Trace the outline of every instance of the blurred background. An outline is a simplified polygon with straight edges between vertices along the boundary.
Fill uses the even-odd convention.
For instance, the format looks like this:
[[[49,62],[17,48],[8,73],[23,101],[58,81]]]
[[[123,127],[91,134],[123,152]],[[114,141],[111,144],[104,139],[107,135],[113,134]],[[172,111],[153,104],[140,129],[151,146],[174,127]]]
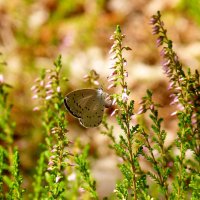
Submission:
[[[131,90],[131,96],[135,101],[135,109],[138,110],[138,103],[147,89],[153,90],[155,100],[164,107],[160,110],[160,115],[165,118],[164,126],[168,132],[167,140],[169,144],[175,137],[174,132],[176,128],[176,118],[169,115],[175,110],[169,104],[170,102],[167,79],[162,73],[161,61],[154,37],[151,33],[149,22],[151,16],[160,10],[169,36],[174,41],[174,48],[182,62],[193,69],[200,69],[200,0],[99,0],[14,0],[10,1],[0,0],[0,72],[4,77],[4,81],[13,86],[9,100],[13,103],[12,120],[16,121],[15,143],[19,148],[22,172],[25,179],[23,187],[30,188],[31,176],[36,165],[38,144],[41,140],[40,120],[37,112],[32,111],[35,104],[32,98],[32,93],[30,89],[43,68],[52,68],[57,55],[62,54],[63,73],[69,80],[68,84],[62,87],[63,94],[75,89],[79,89],[85,87],[83,76],[89,73],[92,68],[100,75],[100,81],[106,91],[108,85],[106,78],[111,72],[109,68],[109,52],[112,42],[109,38],[115,30],[117,23],[121,26],[122,31],[126,36],[124,44],[133,49],[124,55],[128,61],[127,70],[129,74],[128,83]],[[91,154],[97,156],[92,161],[93,174],[97,181],[97,189],[103,197],[113,191],[116,179],[121,177],[116,167],[117,159],[107,145],[108,139],[99,133],[98,128],[94,130],[82,128],[76,119],[70,117],[69,136],[72,140],[79,135],[83,144],[91,143]],[[115,117],[109,119],[110,123],[115,125]],[[116,125],[115,131],[119,130]]]

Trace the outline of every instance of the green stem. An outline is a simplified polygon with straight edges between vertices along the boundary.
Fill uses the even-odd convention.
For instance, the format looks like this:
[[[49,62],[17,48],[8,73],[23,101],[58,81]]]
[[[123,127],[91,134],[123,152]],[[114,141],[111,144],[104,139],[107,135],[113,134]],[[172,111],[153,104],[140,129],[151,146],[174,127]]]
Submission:
[[[160,174],[160,170],[157,170],[158,176],[160,181],[160,185],[165,189],[165,199],[168,200],[168,195],[169,197],[168,190],[168,189],[165,182],[164,181],[161,172]],[[151,145],[150,144],[148,138],[145,137],[145,138],[147,145],[147,146],[149,150],[155,166],[157,166],[158,169],[159,167],[158,166],[158,162],[156,160],[152,151]],[[146,134],[145,132],[144,134]]]
[[[133,154],[132,147],[131,136],[129,124],[130,124],[130,118],[128,112],[127,105],[125,104],[124,106],[126,114],[126,122],[127,132],[128,148],[130,156],[131,170],[132,168],[133,178],[133,186],[134,196],[134,200],[137,200],[137,196],[136,181],[135,171],[136,171],[134,164]]]

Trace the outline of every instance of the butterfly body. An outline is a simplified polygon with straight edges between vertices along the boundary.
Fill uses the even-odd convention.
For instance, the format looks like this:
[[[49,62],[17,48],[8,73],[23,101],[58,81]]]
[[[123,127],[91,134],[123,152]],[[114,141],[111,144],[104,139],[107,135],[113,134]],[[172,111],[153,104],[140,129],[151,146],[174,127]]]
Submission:
[[[101,89],[79,89],[81,90],[77,90],[73,91],[66,95],[64,102],[65,106],[70,113],[75,117],[79,119],[80,123],[85,127],[94,127],[98,126],[101,122],[103,117],[104,109],[107,105],[108,103],[106,99],[108,96],[108,94],[102,91],[104,90]]]

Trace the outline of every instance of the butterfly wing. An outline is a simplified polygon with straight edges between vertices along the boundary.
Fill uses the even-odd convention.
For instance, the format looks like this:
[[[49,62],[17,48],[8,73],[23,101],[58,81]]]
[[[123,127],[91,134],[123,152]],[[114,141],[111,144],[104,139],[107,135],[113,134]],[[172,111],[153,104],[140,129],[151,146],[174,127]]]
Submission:
[[[81,118],[83,114],[85,111],[85,107],[88,102],[90,102],[90,99],[94,99],[92,98],[95,97],[97,92],[93,89],[80,89],[82,90],[77,90],[73,91],[66,95],[64,102],[65,106],[67,109],[74,117]]]
[[[83,113],[82,114],[81,118],[79,120],[82,125],[87,128],[92,127],[96,127],[100,125],[102,121],[104,109],[104,104],[102,104],[102,101],[97,98],[95,100],[91,99],[87,103],[85,107],[85,109]]]

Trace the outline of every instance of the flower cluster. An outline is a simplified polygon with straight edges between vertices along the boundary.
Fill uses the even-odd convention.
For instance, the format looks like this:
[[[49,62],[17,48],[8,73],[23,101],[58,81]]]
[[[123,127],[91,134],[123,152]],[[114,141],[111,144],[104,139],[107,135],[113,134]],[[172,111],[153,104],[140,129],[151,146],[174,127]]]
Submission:
[[[108,77],[108,82],[112,82],[111,83],[108,87],[108,89],[115,88],[113,87],[121,86],[122,90],[121,94],[116,94],[112,96],[113,100],[113,101],[112,105],[117,104],[122,108],[128,101],[130,92],[127,88],[127,83],[125,79],[127,76],[128,78],[128,73],[125,68],[126,64],[127,66],[127,62],[126,60],[122,55],[123,51],[126,50],[131,50],[131,48],[127,46],[122,46],[122,42],[125,37],[125,35],[121,33],[121,31],[120,26],[117,26],[116,30],[110,39],[114,41],[114,44],[113,44],[109,53],[110,55],[111,53],[111,64],[110,69],[112,69],[113,70],[111,74]],[[118,113],[120,111],[117,109],[115,109],[111,115],[112,116]]]
[[[126,59],[122,57],[122,53],[124,49],[127,50],[131,50],[131,48],[126,46],[123,47],[122,45],[122,41],[125,36],[125,35],[121,33],[121,30],[119,26],[117,26],[116,30],[112,36],[109,38],[112,40],[114,40],[114,44],[113,44],[109,53],[109,54],[113,55],[111,57],[111,64],[110,69],[114,70],[113,71],[108,77],[108,81],[112,83],[108,86],[108,89],[110,89],[117,86],[117,85],[121,85],[124,90],[126,91],[124,91],[126,94],[127,84],[124,77],[128,77],[128,73],[124,68],[127,64],[127,63]]]
[[[155,109],[155,107],[160,107],[160,105],[153,102],[151,98],[152,96],[152,94],[150,90],[147,90],[147,96],[144,96],[140,102],[138,103],[141,105],[138,112],[136,113],[138,114],[140,114],[144,113],[148,110],[150,110],[152,113]]]
[[[185,109],[192,113],[193,117],[196,115],[194,111],[196,107],[198,111],[198,113],[200,113],[200,109],[198,109],[200,105],[200,87],[199,74],[197,70],[196,69],[195,74],[192,75],[190,71],[186,74],[185,73],[177,55],[174,51],[173,48],[173,44],[171,40],[167,38],[167,31],[164,27],[164,23],[161,19],[161,15],[159,11],[158,10],[157,15],[153,15],[150,21],[150,24],[153,25],[153,34],[154,34],[158,35],[157,42],[157,46],[162,46],[161,52],[160,53],[163,58],[163,60],[162,64],[164,73],[168,77],[170,81],[168,89],[173,89],[174,91],[172,95],[170,96],[174,99],[172,99],[171,105],[176,104],[178,104],[178,108],[181,112],[184,108]],[[173,115],[177,114],[177,111],[171,114]]]
[[[51,129],[51,133],[54,137],[57,142],[57,144],[54,144],[52,147],[49,159],[48,166],[48,171],[52,171],[55,172],[56,175],[55,180],[56,183],[60,181],[60,179],[63,177],[62,172],[62,168],[63,170],[66,166],[66,165],[70,166],[74,166],[75,165],[68,163],[70,162],[65,162],[63,161],[69,157],[74,155],[66,151],[62,151],[64,150],[66,146],[68,146],[69,141],[66,140],[66,136],[65,135],[67,131],[68,130],[64,130],[64,131],[59,127],[55,127]]]
[[[31,89],[34,95],[33,94],[32,99],[36,99],[44,101],[46,101],[50,100],[54,98],[58,98],[58,97],[61,92],[61,90],[59,84],[59,79],[58,75],[55,70],[47,69],[48,70],[44,70],[40,78],[38,78],[34,81],[35,83],[36,84],[32,86]],[[41,109],[41,106],[40,107],[36,106],[33,110],[36,111]],[[44,102],[41,104],[40,105],[44,105]]]

